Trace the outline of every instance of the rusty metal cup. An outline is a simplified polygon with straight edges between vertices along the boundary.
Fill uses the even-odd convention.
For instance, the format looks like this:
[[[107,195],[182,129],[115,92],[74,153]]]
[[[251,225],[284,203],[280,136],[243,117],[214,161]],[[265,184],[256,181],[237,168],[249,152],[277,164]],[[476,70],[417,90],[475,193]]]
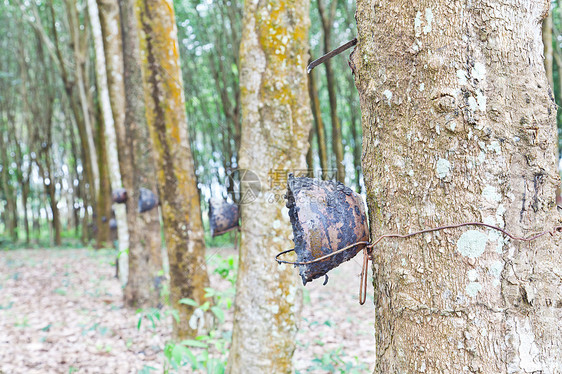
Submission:
[[[236,229],[239,227],[239,210],[237,205],[225,201],[221,199],[209,199],[209,219],[211,232],[211,236],[214,237]]]
[[[369,236],[368,221],[366,217],[364,204],[362,197],[341,183],[334,181],[325,181],[303,177],[296,178],[289,174],[288,189],[286,196],[290,219],[293,229],[295,248],[291,250],[280,253],[277,257],[278,262],[292,263],[299,267],[300,275],[304,284],[325,275],[330,270],[351,259],[368,244]],[[297,255],[297,262],[279,261],[278,256],[291,251],[295,251]],[[337,250],[342,252],[334,254]]]
[[[151,210],[158,205],[158,199],[156,195],[151,190],[140,187],[139,190],[138,209],[139,213],[143,213]]]

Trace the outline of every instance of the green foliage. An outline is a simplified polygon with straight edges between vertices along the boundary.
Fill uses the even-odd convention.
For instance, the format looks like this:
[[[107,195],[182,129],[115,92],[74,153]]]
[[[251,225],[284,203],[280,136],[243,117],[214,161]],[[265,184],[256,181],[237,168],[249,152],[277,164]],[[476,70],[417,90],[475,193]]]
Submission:
[[[137,373],[140,374],[151,374],[152,372],[158,370],[155,368],[150,366],[144,365],[142,369]]]
[[[168,318],[166,317],[171,316],[179,323],[179,314],[177,310],[171,309],[166,309],[162,310],[157,308],[150,308],[145,310],[143,309],[138,309],[136,313],[139,315],[137,324],[137,328],[139,331],[142,325],[142,321],[145,319],[151,322],[152,329],[155,329],[157,324],[161,322],[162,320]]]
[[[205,312],[211,312],[214,316],[218,325],[207,334],[179,342],[168,342],[165,347],[164,354],[166,361],[166,367],[165,372],[176,371],[187,365],[193,370],[198,370],[210,374],[224,374],[226,369],[226,361],[232,333],[228,331],[221,331],[220,326],[225,322],[225,312],[232,308],[235,291],[234,286],[236,281],[237,263],[233,255],[226,258],[218,255],[212,259],[216,265],[214,272],[230,282],[230,287],[224,290],[218,290],[210,287],[205,288],[207,301],[200,305],[195,300],[188,298],[181,299],[179,303],[191,306]]]
[[[31,230],[30,235],[30,243],[20,240],[15,242],[9,237],[5,235],[0,235],[0,250],[38,249],[44,248],[59,249],[71,249],[82,248],[85,246],[81,241],[81,236],[76,236],[76,232],[74,229],[70,230],[62,230],[61,234],[62,242],[61,246],[53,246],[48,226],[49,222],[43,219],[38,231]],[[19,239],[25,236],[20,227],[17,230]]]
[[[354,357],[353,360],[345,360],[346,356],[341,346],[335,349],[327,352],[320,357],[315,357],[312,361],[312,365],[306,369],[306,372],[311,372],[320,371],[326,373],[355,374],[365,373],[368,369],[368,366],[364,363],[360,363],[357,357]],[[301,371],[296,371],[296,374],[301,374]]]
[[[234,247],[235,232],[233,231],[227,233],[222,235],[217,236],[213,238],[211,236],[208,217],[203,215],[203,224],[205,235],[205,240],[206,246],[211,248],[226,247]],[[203,208],[209,204],[204,203],[206,204],[202,204],[202,209],[204,210],[207,209]]]

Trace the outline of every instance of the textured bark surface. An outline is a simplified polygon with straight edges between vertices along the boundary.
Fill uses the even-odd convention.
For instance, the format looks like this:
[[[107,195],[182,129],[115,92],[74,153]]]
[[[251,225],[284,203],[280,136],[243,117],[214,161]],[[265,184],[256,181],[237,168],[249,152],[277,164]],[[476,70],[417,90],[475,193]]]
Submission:
[[[119,3],[123,28],[123,36],[124,82],[126,93],[125,130],[124,161],[131,172],[123,174],[123,183],[128,192],[129,199],[127,203],[128,223],[130,237],[129,246],[129,279],[124,292],[125,302],[132,307],[157,306],[159,299],[159,274],[162,270],[161,242],[159,212],[157,207],[141,214],[138,213],[139,188],[146,188],[157,194],[153,153],[145,115],[145,105],[140,58],[138,27],[134,6],[134,0],[121,0]]]
[[[283,197],[286,187],[286,171],[306,169],[305,156],[307,151],[311,119],[306,72],[309,19],[309,0],[262,1],[250,0],[245,3],[245,15],[240,57],[241,65],[242,135],[240,154],[240,166],[255,173],[261,181],[261,194],[253,201],[241,206],[242,228],[239,267],[236,291],[233,338],[229,359],[229,373],[291,373],[291,357],[295,348],[296,325],[300,312],[301,296],[297,283],[297,272],[290,266],[278,266],[274,260],[275,254],[292,246],[290,225]],[[250,192],[248,186],[242,185],[242,196]],[[281,175],[279,179],[272,176]]]
[[[547,79],[552,90],[554,90],[553,65],[553,25],[552,12],[550,12],[548,16],[544,20],[542,26],[542,35],[544,47],[544,62],[546,73]]]
[[[180,322],[173,325],[177,338],[193,337],[205,324],[204,317],[193,314],[194,308],[177,302],[183,298],[191,298],[201,305],[205,300],[204,288],[208,286],[208,278],[205,260],[203,230],[192,155],[189,142],[179,56],[177,33],[172,2],[164,0],[138,0],[137,4],[140,10],[141,36],[141,55],[145,93],[147,121],[154,148],[164,229],[170,267],[170,300],[173,308],[179,311]]]
[[[373,236],[396,231],[405,233],[423,228],[474,220],[495,224],[519,236],[550,229],[560,221],[555,204],[555,188],[559,182],[555,156],[556,134],[555,121],[556,109],[549,91],[542,57],[541,24],[549,9],[546,1],[499,0],[450,2],[445,0],[424,2],[360,0],[357,5],[359,43],[353,56],[361,105],[364,136],[363,167]],[[562,262],[559,236],[545,236],[533,242],[514,242],[491,230],[464,228],[397,241],[387,240],[376,247],[373,261],[376,315],[377,359],[376,373],[461,373],[562,373]]]
[[[106,69],[106,62],[101,28],[97,4],[95,0],[88,0],[88,9],[92,30],[95,54],[95,64],[96,80],[100,105],[104,126],[104,137],[111,190],[122,188],[122,184],[118,153],[116,129],[112,111],[108,85],[108,79]],[[128,258],[127,253],[129,245],[129,236],[127,224],[126,210],[124,204],[114,204],[113,207],[117,224],[118,244],[119,256],[118,254],[119,277],[122,284],[126,284],[128,275]]]

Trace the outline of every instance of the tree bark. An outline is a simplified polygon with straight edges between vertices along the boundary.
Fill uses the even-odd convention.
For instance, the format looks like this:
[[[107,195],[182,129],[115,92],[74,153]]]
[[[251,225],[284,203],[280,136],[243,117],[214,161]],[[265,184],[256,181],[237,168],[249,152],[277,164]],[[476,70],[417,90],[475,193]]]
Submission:
[[[193,161],[188,134],[176,27],[173,7],[170,1],[159,0],[137,0],[141,29],[141,42],[143,77],[148,127],[153,144],[156,163],[158,188],[162,206],[162,214],[170,267],[170,300],[173,308],[179,311],[179,323],[174,324],[175,335],[180,339],[195,336],[206,324],[205,317],[195,314],[192,306],[178,303],[181,298],[191,298],[201,305],[205,300],[205,288],[209,284],[205,259],[205,244]]]
[[[548,16],[543,20],[542,29],[542,36],[544,47],[544,65],[546,72],[547,79],[549,83],[551,89],[554,93],[553,63],[553,25],[552,12],[549,12]]]
[[[349,89],[348,104],[350,107],[350,121],[349,125],[351,130],[351,135],[353,142],[353,161],[355,176],[356,191],[360,194],[362,189],[361,182],[361,177],[362,173],[361,166],[361,158],[362,154],[361,151],[362,147],[361,134],[358,130],[360,123],[358,123],[358,117],[360,116],[360,112],[358,106],[352,104],[357,103],[354,82],[351,74],[348,79]]]
[[[106,63],[102,32],[96,0],[88,0],[88,9],[92,32],[95,54],[95,69],[98,95],[104,126],[104,136],[111,188],[112,191],[122,187],[121,173],[119,162],[116,129],[111,104],[108,86],[108,79],[106,69]],[[128,274],[128,260],[129,236],[127,224],[126,210],[124,204],[113,204],[113,208],[117,225],[118,243],[118,255],[119,277],[122,284],[126,285]]]
[[[128,164],[127,168],[130,172],[124,173],[123,178],[124,186],[128,192],[127,211],[128,224],[130,236],[129,267],[129,280],[124,292],[125,303],[132,307],[138,307],[157,306],[159,301],[159,285],[158,278],[162,269],[161,241],[159,212],[157,207],[141,214],[138,213],[139,188],[144,187],[157,194],[153,153],[145,115],[145,105],[140,58],[138,27],[135,13],[134,0],[119,0],[121,16],[123,48],[124,78],[126,105],[125,117],[126,141],[123,149],[124,158],[123,162]]]
[[[327,147],[325,129],[321,111],[316,82],[315,72],[313,71],[308,74],[309,92],[311,101],[311,105],[315,128],[317,136],[318,149],[321,171],[321,177],[325,179],[328,172],[329,165],[328,162]]]
[[[555,159],[556,111],[544,72],[540,26],[548,11],[548,2],[483,0],[471,3],[441,0],[422,6],[406,1],[361,0],[357,3],[358,43],[353,58],[360,97],[364,137],[363,162],[372,237],[391,232],[404,233],[445,224],[478,221],[497,225],[520,237],[559,225],[554,192],[560,182]],[[386,240],[375,247],[373,261],[376,322],[376,373],[461,373],[562,373],[562,310],[558,301],[562,299],[560,235],[547,235],[530,242],[512,241],[496,231],[472,227],[444,231],[403,240]]]
[[[291,357],[295,348],[295,334],[300,313],[301,297],[297,276],[292,267],[279,267],[273,260],[275,254],[290,247],[291,230],[283,196],[286,189],[286,176],[288,172],[304,169],[311,119],[306,72],[308,57],[309,0],[273,1],[246,1],[242,42],[240,47],[242,120],[242,135],[240,153],[240,167],[256,174],[261,181],[261,192],[254,201],[244,199],[241,211],[242,226],[238,276],[236,290],[233,336],[229,359],[229,373],[291,373]],[[250,186],[242,182],[242,196],[251,196]]]
[[[17,206],[16,193],[10,181],[9,166],[9,161],[6,144],[7,143],[4,138],[4,134],[3,130],[0,134],[0,162],[2,165],[1,175],[2,181],[2,187],[6,201],[6,206],[3,219],[6,229],[13,242],[16,242],[18,238],[17,229]]]
[[[345,166],[343,162],[344,157],[342,131],[337,109],[337,103],[336,82],[333,71],[331,61],[328,60],[324,62],[326,73],[327,85],[330,107],[330,115],[332,127],[332,139],[333,149],[336,159],[337,181],[345,182]],[[331,47],[332,31],[334,27],[334,23],[338,0],[334,0],[330,2],[330,9],[325,8],[324,0],[318,0],[318,9],[321,21],[323,31],[324,53],[330,52]]]
[[[104,137],[105,129],[101,114],[98,110],[96,135],[97,137],[96,147],[99,173],[100,178],[98,192],[95,201],[95,224],[97,228],[96,239],[97,248],[109,247],[113,247],[112,238],[112,234],[109,227],[109,222],[112,217],[112,204],[111,189],[109,177],[108,164],[106,148],[106,143]]]

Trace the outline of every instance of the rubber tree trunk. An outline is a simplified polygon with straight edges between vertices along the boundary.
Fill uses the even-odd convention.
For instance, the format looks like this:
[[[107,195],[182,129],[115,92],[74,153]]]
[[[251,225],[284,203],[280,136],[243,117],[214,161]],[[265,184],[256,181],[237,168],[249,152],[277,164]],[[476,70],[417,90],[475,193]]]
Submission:
[[[204,304],[205,287],[209,284],[205,259],[205,244],[193,161],[188,134],[177,35],[173,7],[170,2],[162,0],[138,0],[140,13],[142,64],[147,120],[151,138],[153,143],[165,236],[170,266],[170,300],[173,308],[179,311],[180,322],[174,324],[174,332],[178,338],[192,337],[204,328],[207,323],[205,316],[194,314],[194,307],[178,303],[181,298],[191,298],[199,304]]]
[[[317,138],[318,150],[321,172],[321,177],[325,179],[328,172],[328,160],[326,138],[325,130],[320,104],[316,82],[315,72],[313,71],[308,74],[308,85],[312,111]]]
[[[554,90],[553,65],[553,23],[552,12],[549,12],[548,16],[543,20],[542,29],[542,36],[544,47],[544,64],[546,72],[547,79],[553,92]]]
[[[127,169],[131,171],[123,175],[124,186],[129,191],[127,204],[128,222],[130,237],[129,266],[129,278],[124,295],[127,306],[136,307],[157,306],[159,301],[160,272],[162,271],[162,259],[159,212],[158,207],[140,214],[138,210],[139,191],[141,187],[146,188],[157,194],[153,153],[145,115],[145,104],[143,88],[138,29],[134,6],[134,0],[120,0],[119,5],[121,12],[121,23],[123,27],[123,36],[124,86],[126,93],[125,129],[124,162],[128,164]]]
[[[332,148],[335,155],[336,167],[337,173],[335,178],[339,181],[344,182],[346,174],[344,162],[344,154],[341,124],[338,114],[337,103],[337,95],[336,80],[332,66],[332,62],[328,60],[324,62],[326,74],[327,85],[330,107],[330,114],[332,129]],[[323,32],[324,53],[330,53],[332,41],[332,32],[335,27],[334,24],[338,0],[333,0],[328,4],[323,0],[317,0],[319,13]]]
[[[97,141],[97,146],[96,151],[98,154],[98,168],[100,177],[97,196],[94,202],[96,207],[95,211],[95,225],[97,226],[96,241],[97,248],[109,247],[113,247],[112,238],[112,234],[109,227],[109,221],[112,217],[112,206],[111,189],[109,177],[106,144],[104,137],[105,126],[102,119],[101,115],[98,110],[97,118],[98,122],[96,131]]]
[[[111,190],[115,190],[122,187],[122,183],[118,152],[117,138],[115,124],[111,106],[106,68],[106,63],[102,32],[96,0],[88,0],[88,9],[92,32],[95,54],[95,64],[96,80],[101,111],[104,124],[104,138],[106,146],[106,152],[111,186]],[[126,210],[124,204],[113,204],[113,208],[117,225],[118,243],[118,255],[119,277],[122,284],[125,285],[128,277],[128,260],[129,236],[127,224]]]
[[[16,192],[11,183],[10,180],[9,168],[6,166],[10,164],[7,149],[7,142],[4,137],[3,131],[0,135],[0,162],[3,166],[0,175],[2,182],[2,188],[6,201],[6,206],[2,219],[5,225],[6,230],[13,242],[16,242],[18,238],[17,229],[17,207]]]
[[[309,0],[267,1],[250,0],[246,2],[240,57],[241,69],[242,135],[240,153],[240,167],[255,173],[261,182],[261,192],[255,200],[251,199],[254,185],[242,182],[242,226],[238,276],[236,290],[233,336],[229,359],[229,373],[291,373],[291,357],[295,348],[296,324],[300,316],[301,295],[295,270],[291,266],[279,267],[274,260],[275,254],[292,246],[290,225],[283,197],[286,190],[286,173],[306,168],[305,158],[312,119],[308,94],[306,71],[308,56]]]
[[[517,0],[462,2],[438,1],[414,4],[409,1],[360,0],[357,5],[358,45],[353,55],[361,107],[364,138],[363,164],[373,237],[390,232],[403,232],[472,220],[498,225],[521,237],[559,225],[554,191],[560,182],[555,160],[556,108],[550,96],[542,58],[541,23],[548,11],[548,2],[525,2]],[[386,240],[375,248],[373,265],[375,293],[376,373],[447,373],[562,373],[562,308],[560,234],[547,235],[529,243],[510,240],[495,231],[472,227],[445,231],[404,240]]]

